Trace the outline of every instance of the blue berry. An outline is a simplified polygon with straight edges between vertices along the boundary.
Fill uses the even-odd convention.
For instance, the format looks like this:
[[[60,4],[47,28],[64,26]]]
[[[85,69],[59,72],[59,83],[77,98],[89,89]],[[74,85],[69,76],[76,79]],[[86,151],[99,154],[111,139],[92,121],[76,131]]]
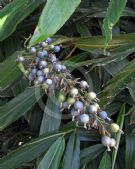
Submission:
[[[48,37],[46,40],[47,43],[52,43],[52,38]]]
[[[76,101],[74,104],[74,108],[77,110],[83,110],[84,106],[82,102],[80,101]]]
[[[51,79],[47,79],[45,82],[47,83],[45,84],[52,85],[52,83],[53,83]]]
[[[66,109],[67,109],[69,105],[68,102],[63,102],[62,107]]]
[[[88,123],[90,119],[88,114],[81,114],[80,117],[80,121],[85,124],[86,123]]]
[[[44,48],[45,47],[48,45],[46,42],[42,42],[41,41],[40,46]]]
[[[28,79],[31,81],[35,80],[34,79],[33,75],[31,74],[29,74]]]
[[[37,69],[35,68],[31,70],[31,74],[34,75],[37,73]]]
[[[96,113],[98,109],[97,108],[96,106],[92,105],[90,105],[88,109],[88,112],[91,113]]]
[[[54,69],[59,72],[62,70],[61,64],[57,63],[55,64],[54,65]]]
[[[37,79],[38,82],[41,83],[44,81],[44,76],[38,76]]]
[[[43,52],[44,57],[47,56],[48,56],[48,52],[45,50],[41,51]]]
[[[52,61],[52,63],[57,61],[57,59],[55,55],[53,53],[52,55],[50,55],[49,59],[51,63]]]
[[[102,111],[100,112],[99,113],[99,117],[104,120],[107,119],[107,112],[103,111]]]
[[[67,69],[65,65],[61,65],[62,72],[63,71],[65,71]]]
[[[42,76],[43,72],[40,70],[37,71],[37,76]]]
[[[60,53],[60,46],[54,46],[54,50],[53,48],[54,52],[58,53],[59,51]]]
[[[44,57],[44,55],[43,51],[39,51],[37,54],[37,56],[41,59],[45,58]]]
[[[40,58],[36,57],[35,60],[36,63],[38,64],[40,60]]]
[[[105,146],[109,146],[111,142],[111,141],[110,137],[106,136],[102,136],[101,141],[101,143]]]
[[[43,68],[47,66],[47,62],[43,60],[44,61],[40,61],[39,64],[40,67]]]
[[[29,50],[30,55],[31,54],[35,54],[36,52],[36,48],[35,47],[31,47]]]

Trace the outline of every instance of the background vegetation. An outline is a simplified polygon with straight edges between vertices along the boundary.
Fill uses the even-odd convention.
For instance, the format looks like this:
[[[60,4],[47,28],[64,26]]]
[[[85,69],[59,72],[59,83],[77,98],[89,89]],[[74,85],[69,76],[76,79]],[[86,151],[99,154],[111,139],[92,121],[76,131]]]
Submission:
[[[47,0],[47,4],[45,0],[14,0],[12,1],[0,0],[0,63],[0,114],[0,169],[30,169],[34,168],[41,169],[56,169],[60,168],[65,169],[135,169],[135,124],[135,61],[134,57],[135,47],[135,4],[134,0],[111,0],[110,3],[106,0]],[[105,109],[114,120],[118,122],[121,127],[124,131],[124,135],[118,134],[115,136],[117,141],[117,150],[108,153],[105,148],[100,144],[100,137],[96,131],[91,130],[77,129],[73,123],[68,120],[61,120],[62,116],[54,100],[50,99],[43,95],[40,91],[28,86],[28,81],[24,78],[15,61],[17,55],[22,53],[26,49],[26,45],[31,46],[39,42],[52,35],[55,40],[55,44],[63,43],[62,51],[59,57],[72,70],[74,76],[88,79],[92,90],[97,93],[100,100],[100,106]],[[40,103],[45,103],[44,112],[41,108]],[[59,118],[55,118],[56,113]],[[50,111],[48,116],[48,107]],[[83,69],[83,73],[79,72]],[[33,33],[36,27],[35,33]]]

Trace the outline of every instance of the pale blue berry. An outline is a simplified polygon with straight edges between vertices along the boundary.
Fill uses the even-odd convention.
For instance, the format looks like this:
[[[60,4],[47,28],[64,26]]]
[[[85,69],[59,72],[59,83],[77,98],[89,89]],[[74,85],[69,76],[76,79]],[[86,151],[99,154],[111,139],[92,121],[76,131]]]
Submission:
[[[88,109],[88,112],[91,113],[96,113],[98,109],[97,108],[96,106],[92,105],[90,105]]]
[[[77,110],[81,110],[79,111],[83,110],[84,106],[82,102],[81,101],[77,101],[74,103],[74,108]]]
[[[44,76],[38,76],[37,79],[38,82],[41,83],[44,81]]]
[[[35,47],[31,47],[29,50],[30,55],[31,54],[35,54],[36,52],[36,48]]]
[[[40,67],[43,68],[47,66],[47,62],[43,60],[44,61],[40,61],[39,64]]]
[[[37,76],[42,76],[43,74],[44,73],[40,70],[37,71]]]
[[[101,141],[101,143],[105,146],[109,146],[111,142],[111,141],[110,137],[106,136],[102,136]]]
[[[100,112],[99,113],[99,117],[104,120],[107,119],[107,112],[103,111],[102,111]]]
[[[69,105],[68,102],[63,102],[62,107],[66,109],[67,109]]]
[[[45,82],[47,83],[45,84],[52,85],[53,81],[51,79],[47,79]]]
[[[53,50],[55,50],[53,51],[57,53],[60,52],[60,46],[54,46]]]
[[[51,56],[50,54],[49,61],[53,63],[57,61],[57,59],[55,55],[53,53]]]
[[[18,62],[22,62],[26,59],[22,56],[20,55],[18,57],[17,55],[17,60]]]
[[[47,43],[52,43],[52,38],[48,37],[46,40]]]
[[[31,81],[35,80],[34,79],[33,75],[31,74],[29,74],[28,79]]]
[[[34,69],[31,69],[31,74],[34,75],[37,73],[37,69],[36,68],[32,68]]]
[[[81,114],[80,117],[79,117],[81,122],[87,124],[88,123],[90,119],[88,114]]]
[[[54,65],[54,69],[59,72],[62,70],[61,64],[57,63],[55,64]]]

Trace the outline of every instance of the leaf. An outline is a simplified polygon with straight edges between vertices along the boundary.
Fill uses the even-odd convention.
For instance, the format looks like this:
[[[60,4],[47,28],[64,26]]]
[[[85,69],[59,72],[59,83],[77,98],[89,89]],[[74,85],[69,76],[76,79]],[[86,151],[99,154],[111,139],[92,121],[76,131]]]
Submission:
[[[107,151],[103,154],[102,160],[101,158],[100,164],[98,169],[111,169],[111,159]]]
[[[0,131],[2,131],[4,129],[16,120],[26,113],[42,96],[43,94],[43,92],[40,93],[40,88],[38,87],[31,87],[33,88],[28,88],[23,92],[13,99],[4,105],[0,107]]]
[[[54,142],[45,155],[39,164],[38,169],[58,169],[61,158],[65,147],[65,139],[62,137],[59,138]]]
[[[0,41],[4,40],[5,39],[13,32],[14,32],[18,24],[25,18],[35,9],[42,3],[45,1],[43,0],[19,0],[15,0],[12,2],[0,11]]]
[[[112,157],[112,169],[114,169],[116,158],[119,146],[121,136],[121,132],[118,132],[116,135],[115,139],[116,141],[116,149],[113,150]],[[124,121],[125,111],[125,105],[122,105],[122,106],[119,113],[117,120],[117,124],[119,125],[121,130],[122,130]]]
[[[60,105],[57,100],[55,95],[51,95],[53,96],[49,96],[46,104],[43,116],[41,125],[40,130],[40,134],[42,134],[56,130],[58,130],[60,126],[61,122],[61,116]]]
[[[105,147],[101,144],[97,144],[93,146],[91,146],[82,150],[81,151],[80,158],[81,166],[82,166],[87,163],[93,160],[94,159],[105,150]]]
[[[80,141],[78,136],[74,133],[69,137],[69,141],[68,141],[65,153],[63,160],[62,169],[70,169],[68,168],[73,169],[79,169],[79,164],[80,158],[79,160],[80,156],[79,157],[80,153]]]
[[[31,141],[30,142],[23,145],[15,150],[11,152],[7,155],[4,157],[0,159],[0,168],[5,169],[11,169],[16,168],[23,165],[24,164],[30,161],[31,161],[37,157],[38,157],[43,153],[47,151],[48,149],[52,144],[55,140],[61,136],[65,136],[63,135],[73,132],[75,130],[75,126],[73,126],[70,124],[68,124],[61,130],[59,132],[55,132],[50,134],[46,134],[39,137],[38,138]]]
[[[118,73],[108,82],[106,87],[103,89],[102,93],[101,100],[100,104],[103,106],[104,106],[108,103],[112,102],[114,97],[118,94],[125,88],[126,88],[129,83],[133,81],[132,80],[135,76],[135,69],[134,65],[135,63],[135,59],[130,62],[129,62],[127,66],[126,66]]]
[[[13,82],[19,78],[22,74],[18,67],[17,66],[17,62],[15,61],[18,55],[19,55],[23,52],[16,52],[13,54],[7,59],[2,63],[0,65],[0,92],[1,92],[9,87]]]
[[[104,19],[103,24],[103,28],[105,32],[106,41],[105,44],[105,48],[108,47],[109,44],[112,39],[112,30],[113,26],[117,23],[126,5],[127,1],[128,0],[119,0],[121,1],[115,0],[110,0],[109,6],[107,10],[107,13]]]
[[[38,43],[39,42],[40,42],[48,37],[49,37],[55,34],[64,24],[69,18],[75,10],[79,4],[80,4],[81,0],[73,0],[75,1],[70,0],[66,1],[68,0],[48,0],[46,4],[40,17],[38,25],[33,36],[30,41],[29,45],[33,45]]]

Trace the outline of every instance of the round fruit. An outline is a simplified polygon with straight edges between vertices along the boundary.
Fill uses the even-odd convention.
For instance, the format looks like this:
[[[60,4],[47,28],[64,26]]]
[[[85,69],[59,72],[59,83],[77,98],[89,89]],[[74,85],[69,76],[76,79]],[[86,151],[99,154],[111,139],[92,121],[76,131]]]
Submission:
[[[37,76],[40,76],[44,73],[40,70],[37,71]]]
[[[81,81],[80,83],[80,87],[83,88],[88,88],[89,86],[87,82],[85,81]]]
[[[62,72],[63,71],[65,71],[67,69],[65,65],[61,65]]]
[[[90,119],[88,114],[81,114],[80,117],[79,117],[81,122],[86,124],[87,123],[88,123]]]
[[[111,141],[110,137],[106,136],[102,136],[101,141],[101,143],[105,146],[109,146],[111,142]]]
[[[58,101],[61,102],[65,101],[65,97],[61,92],[58,96]]]
[[[40,60],[40,58],[36,57],[35,60],[36,63],[38,64]]]
[[[44,68],[45,67],[47,66],[47,62],[43,60],[39,62],[39,66]]]
[[[78,94],[78,89],[76,88],[72,88],[70,92],[70,94],[74,96]]]
[[[47,43],[52,43],[52,38],[48,37],[46,40]]]
[[[67,103],[70,105],[74,104],[75,100],[74,98],[70,97],[67,99]]]
[[[44,74],[50,73],[49,72],[49,68],[45,68],[42,70]]]
[[[67,109],[69,105],[68,102],[63,102],[62,107],[66,109]]]
[[[31,81],[35,80],[34,79],[33,75],[31,74],[29,74],[28,79]]]
[[[116,141],[113,137],[112,139],[111,137],[109,146],[111,147],[115,147],[116,145]]]
[[[46,84],[51,85],[52,85],[53,81],[51,79],[47,79],[46,82]]]
[[[111,131],[115,133],[117,133],[120,129],[119,125],[115,123],[112,123],[110,126]]]
[[[87,95],[90,100],[92,100],[96,99],[96,93],[93,92],[89,92]]]
[[[55,55],[53,53],[52,56],[51,54],[49,58],[50,62],[52,62],[53,63],[57,61],[57,59]]]
[[[45,58],[44,57],[44,55],[43,51],[39,51],[37,54],[37,56],[41,59]]]
[[[29,50],[30,55],[31,54],[35,54],[36,52],[36,48],[35,47],[31,47]]]
[[[17,57],[17,61],[20,62],[22,62],[26,59],[24,57],[20,55],[20,56]]]
[[[83,110],[84,106],[82,102],[80,101],[76,101],[74,104],[74,108],[77,110]]]
[[[42,76],[38,76],[37,79],[38,82],[41,83],[44,81],[44,77]]]
[[[95,105],[90,105],[88,109],[88,112],[91,113],[96,113],[98,109],[97,108]]]
[[[48,52],[45,50],[42,51],[43,53],[44,58],[46,56],[48,56]]]
[[[54,69],[59,72],[62,70],[61,64],[57,63],[55,64],[54,65]]]
[[[37,69],[35,68],[31,70],[31,74],[34,75],[37,73]]]
[[[107,112],[103,111],[102,111],[100,112],[99,113],[99,117],[104,120],[107,119]]]
[[[60,52],[60,46],[54,46],[53,50],[55,50],[53,51],[57,53]]]
[[[40,46],[44,48],[45,47],[48,45],[46,42],[41,42],[40,45],[42,45]]]

